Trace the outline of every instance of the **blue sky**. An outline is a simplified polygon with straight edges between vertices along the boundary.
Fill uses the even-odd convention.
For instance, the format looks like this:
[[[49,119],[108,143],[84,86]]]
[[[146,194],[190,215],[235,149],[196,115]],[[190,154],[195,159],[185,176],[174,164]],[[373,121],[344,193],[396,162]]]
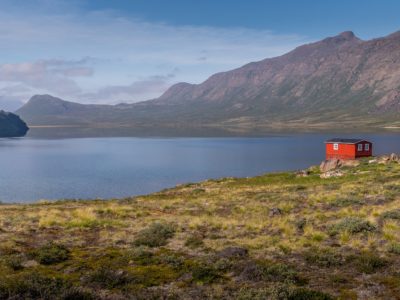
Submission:
[[[69,100],[85,103],[105,103],[136,102],[157,97],[171,85],[180,81],[199,83],[215,72],[224,71],[238,67],[246,63],[283,54],[304,43],[312,42],[350,29],[363,40],[387,35],[400,29],[400,1],[338,0],[334,1],[312,0],[283,0],[279,1],[257,0],[197,0],[0,0],[0,108],[13,109],[37,93],[48,93]]]

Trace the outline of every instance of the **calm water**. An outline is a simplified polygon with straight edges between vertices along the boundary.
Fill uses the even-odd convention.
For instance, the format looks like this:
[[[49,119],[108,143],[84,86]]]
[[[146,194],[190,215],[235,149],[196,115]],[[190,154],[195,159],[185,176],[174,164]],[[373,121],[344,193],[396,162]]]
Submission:
[[[91,138],[69,139],[37,139],[33,138],[11,139],[0,139],[0,202],[29,202],[41,199],[84,198],[107,198],[143,194],[155,191],[181,183],[200,181],[205,179],[232,176],[240,177],[251,176],[273,171],[301,169],[320,162],[324,157],[324,140],[336,136],[331,134],[307,134],[301,135],[272,136],[263,138]],[[371,140],[374,144],[374,154],[400,152],[400,134],[365,134],[352,136]],[[340,137],[349,137],[341,133]]]

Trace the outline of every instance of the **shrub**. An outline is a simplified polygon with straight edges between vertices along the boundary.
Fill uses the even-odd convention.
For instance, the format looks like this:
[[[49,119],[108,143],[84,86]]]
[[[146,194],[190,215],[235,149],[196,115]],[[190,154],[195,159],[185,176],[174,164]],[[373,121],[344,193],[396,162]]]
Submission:
[[[276,300],[334,300],[331,296],[322,292],[308,289],[304,288],[299,288],[294,286],[288,285],[278,285],[270,289],[270,297],[267,299]]]
[[[185,241],[185,246],[193,249],[196,248],[202,247],[204,245],[203,238],[200,234],[195,234],[191,236]]]
[[[11,255],[4,258],[4,263],[10,268],[15,271],[23,269],[23,265],[22,264],[23,260],[21,256],[19,255]]]
[[[103,288],[107,288],[110,289],[126,284],[130,281],[128,276],[127,273],[121,270],[113,270],[108,266],[102,266],[95,270],[90,274],[89,275],[87,279],[88,282],[97,284]]]
[[[339,222],[333,225],[329,228],[329,232],[331,235],[335,235],[341,232],[348,232],[352,234],[354,234],[362,232],[367,232],[374,231],[376,230],[376,226],[367,221],[360,218],[352,217],[348,217],[343,219]]]
[[[93,293],[88,290],[86,290],[79,288],[73,287],[64,291],[60,298],[62,300],[93,300],[98,299]]]
[[[69,259],[70,251],[63,245],[51,242],[34,251],[34,255],[40,264],[48,265],[57,263],[62,262]]]
[[[49,277],[36,272],[32,273],[27,273],[15,276],[11,276],[6,280],[0,282],[0,299],[54,299],[58,298],[59,294],[68,287],[65,281],[59,278]]]
[[[195,264],[192,268],[192,273],[193,279],[194,281],[208,284],[213,282],[220,278],[220,276],[215,268],[205,263],[198,263],[200,264]]]
[[[386,219],[391,219],[400,220],[400,209],[396,209],[394,210],[387,211],[383,213],[382,212],[381,218]]]
[[[379,269],[387,265],[387,260],[375,254],[368,252],[364,252],[362,253],[356,257],[355,261],[357,269],[361,272],[369,274],[376,272]]]
[[[292,268],[284,264],[277,263],[261,262],[246,262],[240,272],[239,276],[242,280],[255,281],[264,281],[295,282],[300,282],[301,280],[298,275],[296,271]]]
[[[343,262],[343,257],[338,253],[334,252],[334,250],[326,249],[317,249],[313,248],[304,254],[305,260],[309,263],[314,264],[321,267],[327,267],[338,266],[342,264]]]
[[[298,231],[303,232],[305,226],[307,222],[308,221],[304,218],[300,218],[296,220],[295,219],[294,224],[295,226]]]
[[[138,233],[134,243],[137,247],[138,246],[142,245],[150,247],[157,247],[162,246],[167,244],[168,240],[174,236],[175,230],[174,226],[170,224],[160,223],[157,222],[152,224],[148,227],[142,230]]]
[[[400,243],[394,243],[390,244],[388,248],[388,252],[395,254],[396,254],[400,255]]]
[[[134,261],[136,264],[141,265],[146,265],[153,264],[155,259],[154,258],[154,254],[146,249],[147,248],[143,246],[139,246],[139,247],[133,249],[127,253],[127,259],[130,260]]]
[[[354,198],[338,198],[336,199],[330,203],[331,206],[336,207],[346,207],[356,205],[360,205],[363,203],[360,199]]]

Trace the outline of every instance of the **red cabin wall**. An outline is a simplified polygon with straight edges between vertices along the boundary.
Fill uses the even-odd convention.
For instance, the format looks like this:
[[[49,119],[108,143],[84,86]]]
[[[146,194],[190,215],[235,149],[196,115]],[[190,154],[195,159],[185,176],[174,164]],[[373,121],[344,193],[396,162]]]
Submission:
[[[367,157],[372,156],[372,144],[368,142],[361,142],[355,145],[356,146],[355,151],[356,149],[356,157]],[[358,144],[362,144],[363,145],[363,149],[362,151],[358,151]],[[369,144],[369,150],[367,151],[363,150],[365,149],[365,144]]]
[[[366,142],[359,142],[361,143],[353,144],[344,144],[338,143],[339,147],[338,150],[334,150],[334,143],[327,143],[326,146],[326,158],[327,160],[332,159],[355,159],[359,157],[367,157],[372,156],[372,143]],[[358,151],[358,144],[362,144],[363,145],[363,149],[362,151]],[[365,152],[365,144],[369,144],[369,150]]]
[[[337,143],[340,145],[339,146],[338,150],[334,150],[334,143],[327,143],[326,146],[326,158],[327,160],[332,159],[355,159],[356,157],[356,153],[355,149],[356,145],[352,144],[343,144]]]

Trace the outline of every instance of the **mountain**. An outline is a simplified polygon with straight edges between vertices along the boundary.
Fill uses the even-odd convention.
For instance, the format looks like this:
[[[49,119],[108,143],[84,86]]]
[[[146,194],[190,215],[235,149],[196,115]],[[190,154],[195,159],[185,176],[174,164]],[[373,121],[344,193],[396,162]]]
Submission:
[[[7,112],[3,111],[0,111],[0,137],[20,137],[25,135],[29,129],[24,121],[21,120],[20,117],[12,113]]]
[[[349,31],[311,44],[303,45],[284,55],[247,64],[237,69],[213,75],[201,84],[178,83],[170,88],[159,98],[134,104],[106,105],[85,105],[64,101],[47,95],[34,97],[17,112],[31,124],[38,125],[48,124],[57,125],[61,124],[99,126],[149,126],[196,127],[201,126],[222,127],[234,130],[252,130],[268,128],[334,128],[397,125],[400,106],[400,31],[382,38],[365,41],[361,40]]]

